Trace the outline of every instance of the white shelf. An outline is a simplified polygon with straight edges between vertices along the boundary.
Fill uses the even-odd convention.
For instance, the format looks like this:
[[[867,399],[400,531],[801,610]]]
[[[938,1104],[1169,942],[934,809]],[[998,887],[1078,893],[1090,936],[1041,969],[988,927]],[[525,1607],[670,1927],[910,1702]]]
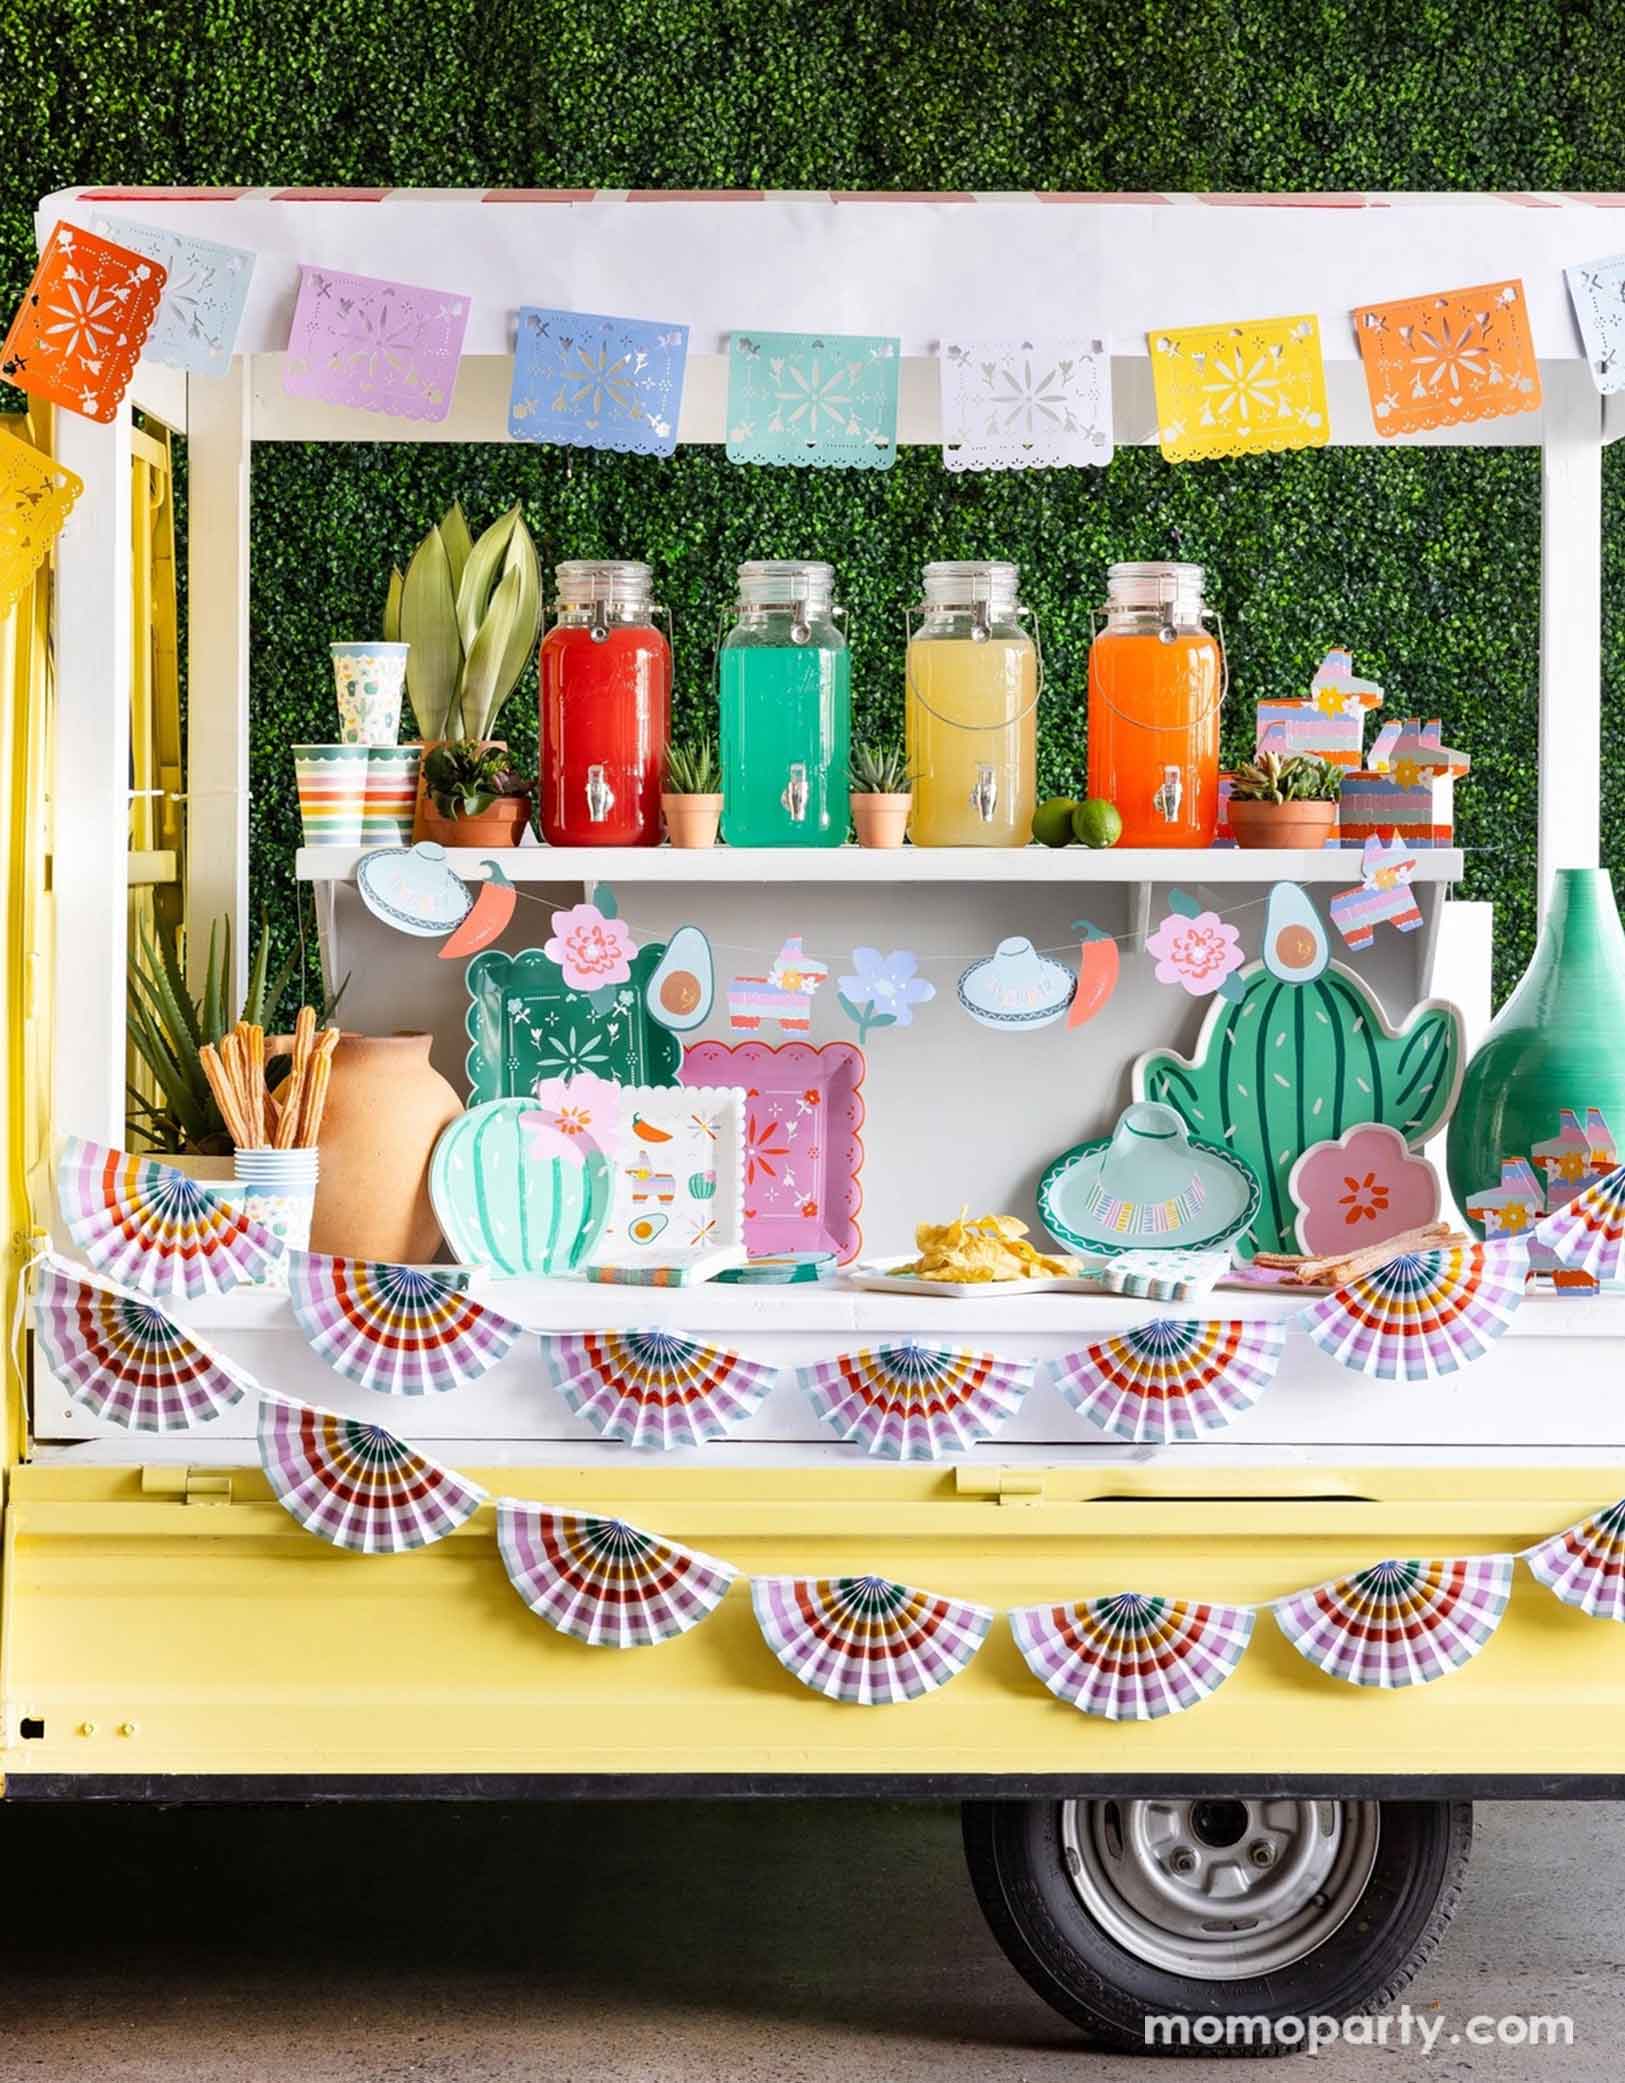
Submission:
[[[448,861],[456,871],[477,880],[482,861],[495,858],[511,881],[569,884],[587,882],[858,884],[954,882],[1090,884],[1175,883],[1195,886],[1289,881],[1350,887],[1360,884],[1360,850],[1118,849],[1050,848],[1034,845],[1023,848],[777,849],[570,848],[541,846],[498,850],[448,849]],[[300,848],[296,858],[296,876],[312,883],[353,881],[356,864],[370,848]],[[1465,856],[1454,848],[1418,851],[1415,881],[1447,884],[1461,879]]]

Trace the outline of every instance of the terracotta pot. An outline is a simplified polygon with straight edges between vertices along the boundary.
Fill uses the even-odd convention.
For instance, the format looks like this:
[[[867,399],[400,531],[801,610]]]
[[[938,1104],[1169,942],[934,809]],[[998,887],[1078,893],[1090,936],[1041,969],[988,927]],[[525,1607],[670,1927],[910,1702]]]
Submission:
[[[897,793],[855,793],[850,796],[850,806],[858,844],[868,848],[897,848],[903,844],[912,801],[911,792]]]
[[[688,795],[662,794],[661,801],[668,838],[674,848],[710,848],[716,845],[723,799],[720,794]]]
[[[313,1251],[402,1263],[433,1261],[442,1242],[426,1188],[429,1159],[442,1130],[464,1110],[456,1090],[429,1064],[430,1037],[426,1032],[373,1036],[345,1032],[335,1048],[327,1103],[319,1138],[320,1174],[311,1233]]]
[[[1337,802],[1296,802],[1280,803],[1237,801],[1232,799],[1228,807],[1229,822],[1239,848],[1246,850],[1274,848],[1318,850],[1337,830],[1339,810]]]
[[[428,841],[448,847],[480,847],[485,849],[518,846],[530,821],[532,802],[531,797],[499,799],[489,810],[475,817],[447,818],[437,811],[428,791],[427,777],[420,768],[412,835],[413,843]],[[479,750],[507,751],[506,741],[480,741]],[[423,765],[427,763],[428,756],[445,741],[423,741]]]

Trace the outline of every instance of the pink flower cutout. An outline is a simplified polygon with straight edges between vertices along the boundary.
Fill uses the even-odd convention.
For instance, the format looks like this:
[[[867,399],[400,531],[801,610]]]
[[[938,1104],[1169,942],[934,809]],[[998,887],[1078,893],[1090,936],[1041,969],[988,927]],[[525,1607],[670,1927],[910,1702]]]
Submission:
[[[574,990],[590,992],[631,980],[630,962],[636,948],[629,931],[619,919],[608,919],[590,902],[554,914],[554,931],[543,952],[560,967],[567,985]]]
[[[1146,951],[1155,958],[1158,982],[1180,985],[1192,996],[1207,996],[1221,989],[1228,974],[1240,968],[1244,960],[1238,930],[1209,910],[1192,917],[1169,913],[1146,942]]]
[[[619,1117],[622,1095],[618,1083],[581,1071],[572,1077],[541,1081],[534,1090],[538,1109],[519,1116],[528,1156],[539,1163],[557,1159],[580,1168],[590,1152],[608,1155]]]
[[[1346,1132],[1342,1139],[1315,1144],[1297,1159],[1287,1185],[1297,1210],[1296,1233],[1300,1249],[1313,1256],[1381,1242],[1436,1219],[1442,1206],[1439,1180],[1427,1158],[1412,1153],[1399,1132],[1384,1124],[1364,1124]]]

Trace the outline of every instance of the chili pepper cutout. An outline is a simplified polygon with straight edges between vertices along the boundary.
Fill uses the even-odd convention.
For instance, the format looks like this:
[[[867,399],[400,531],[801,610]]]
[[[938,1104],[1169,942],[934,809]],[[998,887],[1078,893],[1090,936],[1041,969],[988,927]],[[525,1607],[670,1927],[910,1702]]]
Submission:
[[[1118,980],[1120,961],[1117,943],[1087,920],[1074,921],[1074,929],[1082,933],[1077,986],[1065,1021],[1068,1029],[1079,1027],[1095,1016],[1111,998]]]
[[[440,959],[454,959],[474,954],[491,945],[501,934],[513,916],[517,902],[517,891],[497,862],[488,858],[483,864],[489,873],[471,909],[438,950]]]

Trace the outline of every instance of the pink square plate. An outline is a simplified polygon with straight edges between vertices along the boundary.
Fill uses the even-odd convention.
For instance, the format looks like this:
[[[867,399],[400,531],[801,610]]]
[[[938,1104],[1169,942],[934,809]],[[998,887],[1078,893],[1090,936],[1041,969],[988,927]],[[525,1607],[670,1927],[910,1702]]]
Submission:
[[[684,1085],[742,1087],[747,1091],[744,1238],[752,1257],[827,1249],[845,1264],[856,1257],[863,1243],[857,1218],[862,1200],[861,1189],[864,1055],[850,1042],[769,1044],[703,1041],[686,1048],[681,1073]]]

